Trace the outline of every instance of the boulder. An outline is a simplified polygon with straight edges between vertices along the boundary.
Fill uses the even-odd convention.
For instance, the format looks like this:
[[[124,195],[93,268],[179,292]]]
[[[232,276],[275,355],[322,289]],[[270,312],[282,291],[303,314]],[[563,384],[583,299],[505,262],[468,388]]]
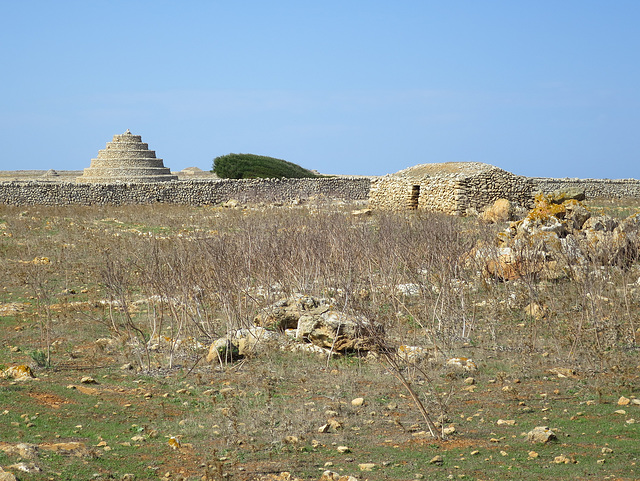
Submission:
[[[343,475],[327,470],[321,476],[318,481],[359,481],[355,477],[348,475]]]
[[[0,467],[0,481],[16,481],[17,478],[12,473],[5,471]]]
[[[208,354],[206,358],[207,362],[229,362],[237,360],[251,354],[256,354],[275,344],[283,344],[284,335],[261,327],[253,327],[251,328],[245,328],[230,332],[227,336],[217,339],[209,348]]]
[[[618,226],[618,222],[613,218],[609,216],[605,215],[591,217],[584,222],[582,228],[585,231],[614,232],[612,231]]]
[[[517,253],[510,247],[498,248],[498,256],[486,259],[485,264],[485,276],[491,278],[503,281],[509,281],[536,274],[541,271],[543,266],[541,258],[527,258],[522,255],[524,253]]]
[[[543,319],[546,314],[544,306],[535,302],[528,304],[524,309],[525,314],[529,317],[534,319],[539,320]]]
[[[2,372],[2,377],[6,379],[12,379],[16,381],[24,381],[32,379],[36,379],[35,375],[29,366],[25,365],[19,365],[15,366],[11,366]]]
[[[287,329],[297,329],[298,321],[303,314],[307,314],[318,315],[331,309],[331,304],[329,300],[305,295],[298,294],[289,298],[283,299],[264,309],[253,319],[256,326],[283,331]]]
[[[527,435],[528,440],[533,443],[541,443],[545,444],[549,442],[557,439],[555,433],[545,426],[539,426],[530,431]]]
[[[562,204],[569,200],[583,201],[586,197],[584,188],[575,187],[562,190],[557,190],[541,197],[548,203],[557,204]]]
[[[211,344],[206,360],[210,363],[217,362],[223,363],[230,362],[240,359],[240,353],[237,345],[232,342],[229,338],[225,337],[217,340]]]
[[[350,315],[339,311],[328,310],[321,313],[309,312],[301,316],[298,323],[297,333],[298,339],[308,342],[320,347],[341,353],[359,351],[367,351],[373,348],[378,341],[377,337],[383,333],[382,326],[372,322],[362,317]]]
[[[501,223],[513,220],[514,212],[514,207],[510,201],[502,198],[503,199],[498,199],[479,216],[488,223]]]
[[[590,211],[580,203],[575,200],[565,202],[565,219],[570,229],[574,230],[578,230],[582,229],[584,224],[592,215]]]
[[[239,329],[232,334],[231,342],[238,346],[239,356],[245,356],[249,354],[259,352],[269,344],[277,341],[282,338],[282,334],[270,331],[262,327],[253,327],[251,328]]]

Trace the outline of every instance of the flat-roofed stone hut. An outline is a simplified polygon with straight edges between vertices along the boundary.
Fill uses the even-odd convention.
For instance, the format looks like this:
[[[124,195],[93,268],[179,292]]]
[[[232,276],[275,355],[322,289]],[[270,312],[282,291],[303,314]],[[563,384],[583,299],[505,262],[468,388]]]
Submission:
[[[372,180],[370,191],[370,207],[391,210],[422,209],[456,215],[466,215],[472,212],[479,212],[491,205],[498,199],[505,198],[516,204],[527,207],[532,203],[535,189],[533,182],[526,177],[518,176],[491,165],[477,162],[449,162],[441,163],[422,164]]]
[[[87,183],[111,183],[120,182],[133,183],[160,182],[178,180],[177,176],[171,174],[170,169],[165,167],[161,158],[156,158],[155,151],[149,150],[147,143],[142,143],[140,135],[133,135],[128,129],[124,134],[114,135],[112,142],[108,142],[105,149],[99,150],[97,158],[91,160],[90,167],[84,169],[83,175],[76,178],[76,182]]]

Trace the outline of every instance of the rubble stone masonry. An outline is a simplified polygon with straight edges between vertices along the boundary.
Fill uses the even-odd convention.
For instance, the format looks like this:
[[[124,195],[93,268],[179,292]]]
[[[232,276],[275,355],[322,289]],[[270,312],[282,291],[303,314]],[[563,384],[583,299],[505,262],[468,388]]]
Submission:
[[[306,179],[197,180],[135,183],[92,183],[21,181],[0,182],[0,204],[15,205],[115,205],[165,203],[193,205],[216,205],[232,199],[242,203],[268,203],[302,201],[318,198],[339,199],[347,201],[368,200],[370,180],[366,178],[336,177],[334,178]]]

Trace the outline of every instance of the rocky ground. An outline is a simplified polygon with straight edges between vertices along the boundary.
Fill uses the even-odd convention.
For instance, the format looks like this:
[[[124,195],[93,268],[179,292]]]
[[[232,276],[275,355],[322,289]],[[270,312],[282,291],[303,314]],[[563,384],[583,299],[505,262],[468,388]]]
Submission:
[[[628,215],[572,199],[542,199],[532,214],[508,205],[485,215],[486,221],[361,212],[355,217],[347,206],[331,212],[298,206],[287,209],[157,207],[0,209],[0,268],[5,272],[0,295],[0,319],[3,335],[0,350],[0,479],[237,479],[241,480],[456,479],[637,479],[640,403],[636,333],[639,270],[633,252],[635,242]],[[581,247],[567,257],[567,245]],[[617,223],[610,230],[605,214]]]

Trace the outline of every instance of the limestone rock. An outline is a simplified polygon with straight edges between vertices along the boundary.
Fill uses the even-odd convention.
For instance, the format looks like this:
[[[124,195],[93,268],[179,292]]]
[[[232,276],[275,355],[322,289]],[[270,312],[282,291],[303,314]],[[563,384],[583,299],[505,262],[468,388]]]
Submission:
[[[445,365],[452,367],[464,370],[465,371],[477,371],[477,365],[472,359],[464,357],[455,357],[447,360]]]
[[[372,322],[362,317],[350,315],[342,312],[327,310],[318,315],[314,313],[308,313],[301,316],[298,323],[298,339],[308,342],[320,347],[342,353],[346,352],[367,351],[374,347],[376,342],[376,336],[382,334],[382,326]]]
[[[554,458],[554,463],[559,464],[576,464],[576,460],[573,456],[559,455]]]
[[[18,381],[24,381],[36,378],[32,371],[30,367],[26,365],[19,365],[17,366],[12,366],[8,368],[2,372],[2,377],[6,379],[12,379]]]
[[[231,341],[238,346],[239,356],[245,356],[251,353],[255,353],[261,350],[270,343],[276,343],[282,338],[281,334],[268,330],[262,327],[254,327],[250,328],[244,328],[233,332]]]
[[[399,358],[409,363],[418,363],[428,358],[431,352],[429,349],[423,347],[417,346],[411,346],[402,344],[398,348],[397,353]]]
[[[0,481],[16,481],[17,478],[12,473],[5,471],[0,467]]]
[[[618,226],[618,222],[613,218],[609,216],[603,215],[591,217],[586,220],[582,227],[583,230],[597,231],[602,232],[612,232]]]
[[[262,475],[254,479],[258,481],[303,481],[302,479],[292,476],[290,472],[282,472],[278,474],[270,473],[272,474]]]
[[[6,442],[0,442],[0,451],[1,451],[8,455],[16,455],[24,459],[36,459],[38,456],[38,446],[34,444],[22,443],[14,444]]]
[[[524,309],[525,314],[529,317],[534,319],[539,320],[543,319],[545,315],[545,308],[541,305],[535,302],[531,302],[533,303],[528,304]]]
[[[323,298],[319,298],[298,294],[286,299],[282,299],[271,306],[262,310],[254,319],[254,325],[270,329],[274,328],[283,331],[287,329],[296,329],[301,316],[305,314],[318,315],[330,309],[331,305],[329,300]]]
[[[513,220],[514,211],[514,207],[508,199],[501,198],[496,200],[490,207],[481,214],[482,219],[490,223],[501,223]]]
[[[540,443],[545,444],[549,442],[557,439],[555,433],[545,426],[539,426],[527,433],[527,437],[530,442],[535,443]]]
[[[225,363],[234,361],[240,358],[238,346],[232,342],[229,338],[225,337],[217,340],[211,344],[206,360],[210,363],[215,362]]]
[[[358,479],[352,476],[348,475],[341,475],[337,473],[328,470],[323,472],[322,476],[320,477],[318,481],[358,481]]]
[[[42,450],[52,451],[63,456],[84,457],[94,457],[95,453],[92,449],[83,443],[79,442],[65,442],[61,443],[41,443],[38,447]]]
[[[544,198],[547,202],[555,204],[562,204],[569,200],[574,200],[581,201],[585,200],[585,192],[584,188],[575,187],[562,190],[557,190],[550,193],[544,196]]]

